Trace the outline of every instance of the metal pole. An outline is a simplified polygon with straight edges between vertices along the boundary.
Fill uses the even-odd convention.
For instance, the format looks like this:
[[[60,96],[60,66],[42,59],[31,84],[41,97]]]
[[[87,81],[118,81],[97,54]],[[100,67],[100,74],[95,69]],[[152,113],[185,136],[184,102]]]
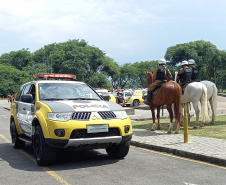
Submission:
[[[185,103],[184,110],[184,143],[188,143],[189,139],[188,138],[188,123],[187,110],[187,106]]]
[[[177,77],[178,72],[176,70],[175,75],[175,82]]]

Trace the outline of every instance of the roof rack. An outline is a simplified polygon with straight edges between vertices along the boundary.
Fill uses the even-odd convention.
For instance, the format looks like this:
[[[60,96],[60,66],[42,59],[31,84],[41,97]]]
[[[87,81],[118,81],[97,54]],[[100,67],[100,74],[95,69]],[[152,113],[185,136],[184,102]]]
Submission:
[[[76,75],[68,74],[63,74],[47,73],[43,73],[41,74],[34,74],[33,76],[36,80],[41,79],[47,80],[51,79],[64,80],[76,80]]]

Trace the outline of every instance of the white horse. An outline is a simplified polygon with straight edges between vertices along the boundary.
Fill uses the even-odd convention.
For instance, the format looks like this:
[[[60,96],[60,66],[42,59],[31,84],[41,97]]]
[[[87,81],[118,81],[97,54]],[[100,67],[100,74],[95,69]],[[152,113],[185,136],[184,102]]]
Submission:
[[[199,115],[200,111],[198,106],[198,102],[202,103],[201,104],[201,110],[202,122],[201,126],[204,126],[205,123],[209,122],[208,108],[207,103],[207,90],[206,86],[202,83],[198,82],[193,82],[189,84],[188,84],[184,91],[184,93],[182,96],[182,97],[181,103],[186,103],[192,102],[193,107],[195,111],[196,117],[196,121],[194,127],[196,129],[199,124]]]
[[[213,82],[209,81],[208,81],[204,80],[206,81],[201,81],[201,83],[202,83],[206,86],[207,90],[207,100],[209,101],[212,113],[212,119],[211,123],[214,124],[216,119],[217,103],[217,94],[218,90],[216,86]],[[189,109],[187,109],[187,113],[189,118],[189,122],[190,122],[190,118]],[[208,110],[210,113],[210,109],[208,105]]]

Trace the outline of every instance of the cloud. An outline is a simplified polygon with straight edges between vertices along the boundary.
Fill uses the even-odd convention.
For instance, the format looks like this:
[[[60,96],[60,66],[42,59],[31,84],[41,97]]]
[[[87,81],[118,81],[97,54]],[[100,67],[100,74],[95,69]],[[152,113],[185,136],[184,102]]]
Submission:
[[[226,4],[223,0],[219,1],[202,0],[198,1],[192,0],[188,1],[172,0],[168,1],[162,0],[157,1],[151,0],[143,0],[139,1],[135,0],[120,1],[110,0],[30,0],[10,0],[8,1],[0,1],[0,27],[1,33],[0,37],[1,41],[0,47],[2,52],[10,52],[8,51],[24,48],[32,48],[34,51],[48,44],[56,42],[64,42],[70,39],[84,39],[90,44],[98,47],[114,58],[118,61],[124,61],[125,57],[131,60],[136,59],[138,62],[140,57],[143,60],[162,58],[167,47],[181,42],[194,41],[193,39],[203,39],[203,37],[215,40],[226,31],[223,17],[225,16],[224,9]],[[218,36],[214,38],[213,34],[217,29]],[[218,41],[222,44],[222,38]],[[124,53],[130,56],[122,56]]]

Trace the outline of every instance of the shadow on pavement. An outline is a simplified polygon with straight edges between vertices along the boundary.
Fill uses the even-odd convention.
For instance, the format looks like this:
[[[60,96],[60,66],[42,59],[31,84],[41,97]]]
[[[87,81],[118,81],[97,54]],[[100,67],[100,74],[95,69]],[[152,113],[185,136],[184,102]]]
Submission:
[[[55,171],[60,170],[66,170],[77,169],[93,167],[107,165],[115,163],[116,163],[120,160],[110,159],[109,157],[106,153],[105,150],[99,150],[102,151],[96,150],[91,150],[75,152],[64,150],[57,152],[57,158],[56,162],[52,165],[48,167],[55,170]],[[7,162],[12,168],[21,170],[26,171],[43,171],[43,170],[35,161],[32,148],[31,145],[26,145],[24,149],[15,149],[8,143],[1,143],[0,146],[0,162]]]

